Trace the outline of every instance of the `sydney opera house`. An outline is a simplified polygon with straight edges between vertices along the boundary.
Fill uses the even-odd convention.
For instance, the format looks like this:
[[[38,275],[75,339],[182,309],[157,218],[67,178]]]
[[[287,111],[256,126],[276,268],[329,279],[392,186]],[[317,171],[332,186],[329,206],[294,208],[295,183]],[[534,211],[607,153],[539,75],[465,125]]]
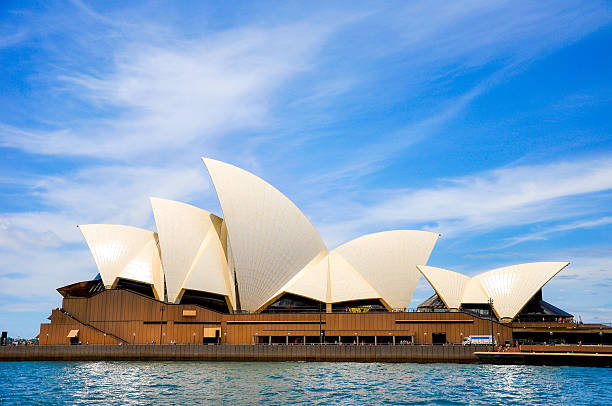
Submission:
[[[461,343],[467,337],[491,333],[499,343],[549,338],[549,328],[563,326],[564,340],[578,339],[565,327],[572,322],[573,316],[542,300],[542,287],[566,266],[568,262],[545,262],[522,264],[492,270],[472,277],[427,265],[439,235],[428,231],[396,230],[364,235],[330,250],[311,223],[295,204],[277,189],[255,175],[227,163],[205,158],[204,163],[211,177],[222,209],[223,217],[185,203],[159,198],[150,198],[156,231],[121,225],[99,224],[78,225],[100,273],[94,279],[75,283],[58,289],[63,298],[62,307],[52,311],[49,323],[41,324],[40,345],[76,343],[107,344],[212,343],[225,344],[304,344],[315,343],[418,344]],[[413,311],[407,309],[421,274],[431,285],[436,293]]]

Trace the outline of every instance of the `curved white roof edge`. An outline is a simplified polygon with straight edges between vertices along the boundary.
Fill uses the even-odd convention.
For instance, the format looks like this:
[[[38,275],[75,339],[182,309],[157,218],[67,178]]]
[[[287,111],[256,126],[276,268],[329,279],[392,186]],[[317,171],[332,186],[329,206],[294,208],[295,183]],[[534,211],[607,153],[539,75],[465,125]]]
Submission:
[[[569,262],[533,262],[508,266],[491,270],[474,276],[480,283],[486,295],[494,300],[493,307],[499,319],[514,319],[516,316],[535,294],[557,274],[569,264]]]
[[[470,277],[450,270],[424,265],[416,265],[419,270],[431,285],[448,309],[459,309],[461,305],[464,292],[471,279]]]
[[[233,268],[230,272],[236,271],[241,306],[242,310],[257,311],[274,294],[315,258],[322,253],[327,254],[327,249],[321,237],[307,218],[291,200],[267,182],[251,173],[235,166],[219,161],[207,158],[202,158],[214,184],[222,210],[228,233],[228,245],[231,246]]]
[[[381,299],[385,306],[389,306],[382,296],[339,252],[333,251],[328,255],[329,261],[329,277],[330,295],[328,298],[328,303],[338,303],[355,300],[374,299]]]
[[[356,300],[371,299],[381,299],[384,305],[389,306],[381,295],[366,281],[352,265],[337,252],[331,252],[321,258],[318,257],[305,267],[284,286],[271,297],[259,310],[263,310],[285,293],[293,294],[325,303],[330,304]]]
[[[418,267],[448,308],[456,308],[457,304],[487,304],[489,299],[493,299],[493,309],[499,320],[512,320],[545,284],[569,264],[569,262],[530,262],[497,268],[471,277],[448,270],[433,267],[423,266]]]
[[[155,297],[163,301],[164,291],[164,278],[157,238],[157,234],[152,231],[130,226],[109,224],[89,224],[78,226],[89,247],[103,282],[107,288],[115,286],[118,278],[124,278],[153,285]]]
[[[327,293],[329,282],[328,256],[325,254],[321,254],[316,257],[299,272],[295,275],[283,286],[278,290],[261,306],[255,312],[262,311],[286,293],[293,294],[325,303],[328,293]]]
[[[487,304],[489,299],[478,279],[472,277],[465,288],[462,299],[462,303],[468,304]]]
[[[407,308],[417,284],[421,274],[416,266],[426,264],[440,234],[432,232],[415,230],[392,230],[364,235],[339,246],[332,251],[341,254],[380,295],[385,302],[393,308]]]
[[[213,293],[226,296],[231,304],[231,308],[235,307],[232,285],[232,279],[229,274],[227,258],[221,236],[222,219],[207,211],[186,203],[166,199],[151,197],[150,200],[158,232],[166,280],[168,302],[173,303],[179,302],[185,290],[189,289]]]

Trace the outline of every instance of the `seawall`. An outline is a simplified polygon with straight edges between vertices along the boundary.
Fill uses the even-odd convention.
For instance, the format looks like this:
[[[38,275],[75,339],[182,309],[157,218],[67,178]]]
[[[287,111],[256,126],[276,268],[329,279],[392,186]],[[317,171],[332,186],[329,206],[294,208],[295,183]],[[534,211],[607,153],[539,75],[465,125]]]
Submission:
[[[475,352],[489,350],[490,346],[479,345],[465,346],[451,345],[443,346],[421,345],[368,345],[364,346],[358,345],[123,345],[80,345],[76,346],[64,345],[49,345],[47,346],[34,346],[0,347],[0,361],[146,361],[150,360],[161,361],[290,361],[353,362],[418,362],[422,363],[437,362],[467,363],[478,362]]]

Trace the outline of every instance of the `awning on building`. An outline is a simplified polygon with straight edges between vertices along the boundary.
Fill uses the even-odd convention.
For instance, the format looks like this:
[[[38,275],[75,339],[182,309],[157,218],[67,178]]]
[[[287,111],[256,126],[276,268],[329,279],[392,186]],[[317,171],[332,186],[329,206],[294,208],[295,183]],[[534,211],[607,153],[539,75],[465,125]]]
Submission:
[[[67,336],[67,338],[73,338],[78,336],[79,330],[77,329],[75,330],[71,330]]]
[[[213,338],[217,337],[217,336],[216,332],[218,331],[220,336],[220,328],[204,328],[204,337],[207,338]]]

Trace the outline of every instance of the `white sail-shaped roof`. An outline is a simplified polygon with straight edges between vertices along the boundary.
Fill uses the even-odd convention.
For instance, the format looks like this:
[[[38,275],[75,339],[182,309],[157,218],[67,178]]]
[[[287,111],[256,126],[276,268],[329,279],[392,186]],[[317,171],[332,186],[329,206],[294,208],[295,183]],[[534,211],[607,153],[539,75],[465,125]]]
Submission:
[[[228,243],[231,247],[233,269],[236,273],[242,310],[255,311],[265,304],[267,300],[318,255],[328,253],[324,242],[307,218],[288,198],[275,188],[255,175],[229,164],[214,160],[203,158],[215,187],[223,213],[228,232]]]
[[[98,224],[78,225],[94,258],[104,285],[109,288],[115,285],[119,277],[153,285],[155,297],[163,300],[164,292],[164,279],[156,233],[139,228],[121,225]]]
[[[495,269],[475,276],[474,279],[478,280],[486,295],[494,300],[493,307],[499,319],[513,319],[529,301],[548,281],[569,264],[568,262],[536,262],[516,265]]]
[[[488,303],[489,298],[483,289],[478,279],[470,278],[469,282],[465,288],[462,299],[462,303],[469,304],[484,304]]]
[[[537,262],[514,265],[496,269],[471,277],[444,269],[425,266],[418,267],[448,308],[458,308],[463,304],[487,304],[489,299],[493,299],[493,308],[498,318],[505,321],[512,320],[541,288],[559,272],[570,263],[564,262]]]
[[[405,230],[395,230],[366,235],[346,243],[333,250],[344,257],[382,297],[392,308],[407,308],[419,279],[420,273],[416,266],[426,264],[440,234],[425,231]]]
[[[440,268],[422,265],[418,265],[417,267],[432,286],[443,302],[444,302],[448,309],[459,309],[461,305],[464,292],[471,279],[470,277],[456,272]]]
[[[381,299],[386,303],[385,299],[342,255],[335,251],[329,253],[329,265],[330,275],[329,279],[330,293],[328,300],[329,303],[337,303],[341,302],[365,299]]]
[[[262,310],[277,299],[284,293],[290,293],[319,301],[324,303],[328,301],[329,293],[329,259],[327,255],[323,257],[319,256],[312,261],[275,293],[259,310]]]
[[[270,304],[284,293],[290,293],[331,304],[341,302],[365,299],[382,299],[386,303],[382,297],[359,273],[351,264],[338,253],[333,251],[324,257],[308,265],[275,294],[266,304]]]
[[[151,198],[151,203],[158,231],[166,282],[168,301],[174,303],[179,302],[185,290],[190,289],[214,293],[225,296],[233,309],[234,299],[231,277],[229,273],[226,255],[221,238],[222,220],[209,212],[187,204],[175,201],[157,198]]]

